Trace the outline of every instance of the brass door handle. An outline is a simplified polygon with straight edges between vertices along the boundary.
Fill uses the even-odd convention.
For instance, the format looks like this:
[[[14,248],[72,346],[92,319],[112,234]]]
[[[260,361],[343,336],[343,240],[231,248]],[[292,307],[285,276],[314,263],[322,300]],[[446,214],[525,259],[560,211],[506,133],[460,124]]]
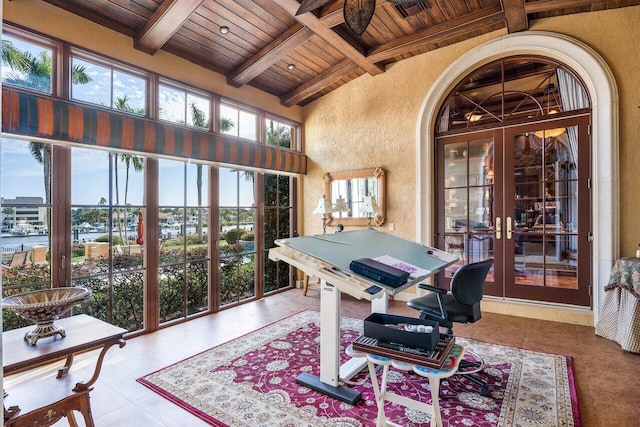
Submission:
[[[507,217],[506,220],[507,223],[506,228],[507,228],[506,233],[506,238],[509,240],[513,239],[512,238],[512,219],[511,217]]]
[[[502,226],[500,217],[496,217],[495,222],[495,236],[497,240],[500,240],[501,238],[501,228]]]

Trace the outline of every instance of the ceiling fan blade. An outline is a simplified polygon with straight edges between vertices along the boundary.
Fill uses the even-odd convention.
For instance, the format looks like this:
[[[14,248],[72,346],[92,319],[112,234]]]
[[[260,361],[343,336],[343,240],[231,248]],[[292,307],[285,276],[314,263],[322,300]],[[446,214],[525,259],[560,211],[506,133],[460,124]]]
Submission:
[[[362,35],[369,24],[375,12],[376,0],[345,0],[344,5],[344,15],[345,23],[351,31],[358,35]]]
[[[301,4],[299,8],[296,13],[296,16],[316,9],[324,5],[330,1],[332,0],[304,0]]]

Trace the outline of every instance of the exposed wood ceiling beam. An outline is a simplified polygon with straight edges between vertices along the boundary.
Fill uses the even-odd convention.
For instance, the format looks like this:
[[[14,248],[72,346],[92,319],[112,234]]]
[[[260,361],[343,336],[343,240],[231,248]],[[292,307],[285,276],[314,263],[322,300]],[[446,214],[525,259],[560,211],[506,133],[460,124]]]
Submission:
[[[137,49],[152,55],[156,53],[165,43],[183,24],[201,4],[204,0],[164,0],[141,31],[136,34],[134,38],[134,47]]]
[[[496,6],[478,11],[457,19],[451,20],[442,24],[435,25],[412,35],[401,37],[372,49],[369,53],[367,57],[371,62],[379,62],[407,52],[413,49],[415,49],[463,35],[474,30],[504,21],[504,14],[500,6]]]
[[[235,70],[227,75],[227,83],[235,88],[240,87],[252,80],[271,66],[297,48],[301,44],[307,41],[314,33],[308,28],[297,23],[266,46]]]
[[[551,10],[584,6],[589,5],[589,6],[600,2],[595,2],[592,0],[542,0],[534,2],[527,2],[525,5],[525,9],[526,13],[531,13],[546,12]]]
[[[298,23],[266,46],[257,54],[252,57],[235,70],[227,75],[227,80],[228,84],[234,87],[240,87],[247,83],[279,61],[300,45],[307,41],[315,34],[308,28]],[[344,22],[343,7],[341,2],[333,2],[322,9],[321,14],[320,21],[329,28],[334,27]],[[385,3],[388,0],[378,0],[378,4]]]
[[[371,75],[376,75],[384,73],[384,69],[367,59],[364,54],[337,34],[330,28],[326,26],[323,22],[310,12],[295,16],[296,12],[300,5],[296,0],[274,0],[275,3],[301,23],[309,28],[318,36],[342,52],[345,56]]]
[[[327,27],[331,28],[340,24],[344,22],[343,5],[344,1],[336,1],[328,4],[319,9],[319,18]]]
[[[308,98],[336,81],[346,75],[356,70],[359,67],[349,59],[344,59],[344,60],[330,68],[314,78],[285,95],[280,100],[282,105],[289,107],[294,105]]]
[[[504,11],[507,28],[509,33],[523,31],[528,29],[528,21],[523,0],[502,0]]]
[[[239,67],[227,75],[227,83],[234,87],[240,87],[246,84],[263,72],[286,56],[298,46],[310,39],[315,34],[308,28],[298,23],[268,45],[264,47],[261,51],[249,59]],[[326,6],[321,10],[319,19],[326,27],[331,28],[344,23],[343,2],[334,2]],[[387,0],[377,0],[377,7],[388,2]]]

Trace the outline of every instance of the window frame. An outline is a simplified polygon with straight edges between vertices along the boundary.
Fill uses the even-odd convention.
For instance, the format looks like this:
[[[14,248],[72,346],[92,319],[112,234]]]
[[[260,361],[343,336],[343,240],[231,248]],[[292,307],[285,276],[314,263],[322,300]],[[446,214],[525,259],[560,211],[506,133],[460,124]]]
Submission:
[[[69,71],[68,84],[68,90],[65,97],[70,101],[93,107],[116,111],[120,113],[132,115],[136,117],[150,117],[150,97],[151,81],[150,74],[116,61],[111,60],[75,47],[70,47],[68,57],[66,63]],[[110,101],[109,106],[92,103],[91,102],[73,98],[73,87],[71,79],[71,72],[74,58],[106,68],[110,70],[111,89],[109,97]],[[113,106],[114,100],[113,78],[114,72],[119,72],[131,75],[144,81],[145,95],[144,106],[145,110],[144,114],[118,109]]]
[[[264,143],[264,138],[261,133],[262,128],[261,124],[264,113],[262,110],[256,109],[229,99],[227,98],[220,98],[218,103],[217,120],[217,126],[219,126],[222,118],[221,113],[222,107],[226,106],[230,108],[234,108],[238,110],[238,120],[240,112],[255,114],[256,120],[255,126],[256,138],[255,140],[239,136],[239,132],[240,126],[239,121],[236,123],[237,135],[222,133],[219,129],[218,131],[221,135],[243,141],[247,141],[255,143]]]
[[[2,80],[2,84],[6,85],[37,94],[46,94],[52,96],[60,96],[63,91],[62,76],[64,73],[63,61],[60,60],[64,48],[64,44],[47,37],[14,28],[3,23],[2,30],[2,37],[4,41],[6,36],[17,39],[23,42],[39,46],[51,50],[51,59],[52,63],[50,80],[51,84],[51,92],[43,92],[29,88],[24,86],[20,86],[7,83]]]

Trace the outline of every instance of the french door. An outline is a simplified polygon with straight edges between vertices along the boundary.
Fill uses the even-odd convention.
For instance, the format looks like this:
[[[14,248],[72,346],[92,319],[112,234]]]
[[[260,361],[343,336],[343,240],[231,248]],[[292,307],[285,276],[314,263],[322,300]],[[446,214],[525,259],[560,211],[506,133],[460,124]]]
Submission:
[[[578,116],[534,124],[521,125],[461,135],[437,138],[437,242],[440,247],[460,257],[460,262],[441,274],[439,280],[447,282],[459,265],[491,257],[495,260],[493,271],[488,274],[484,294],[508,298],[554,302],[589,307],[591,233],[590,202],[590,163],[588,127],[589,115]]]

